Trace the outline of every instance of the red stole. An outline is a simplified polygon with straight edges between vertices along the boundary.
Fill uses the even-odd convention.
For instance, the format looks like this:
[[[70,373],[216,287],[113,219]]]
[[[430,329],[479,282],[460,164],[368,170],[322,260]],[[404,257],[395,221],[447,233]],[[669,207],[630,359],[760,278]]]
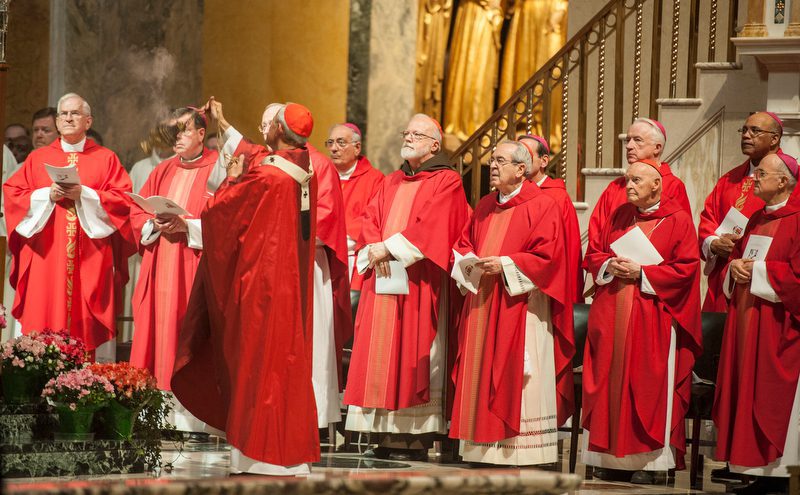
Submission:
[[[468,219],[469,211],[460,176],[453,170],[443,169],[406,175],[400,170],[386,177],[382,187],[365,212],[360,246],[381,241],[396,233],[400,233],[423,253],[425,258],[408,267],[409,295],[381,295],[375,293],[375,274],[372,269],[367,272],[357,315],[355,338],[344,402],[364,407],[375,407],[393,410],[428,403],[430,391],[430,348],[436,334],[439,318],[449,319],[439,313],[439,298],[447,296],[449,262],[452,248]]]
[[[466,298],[459,327],[459,349],[453,374],[456,388],[450,437],[479,442],[492,442],[519,435],[526,322],[529,295],[509,296],[505,289],[502,276],[483,276],[477,294],[469,293]],[[563,423],[573,412],[571,360],[574,353],[574,340],[571,316],[572,305],[565,278],[556,275],[565,271],[567,260],[563,257],[564,243],[559,206],[533,183],[525,181],[519,193],[503,205],[496,203],[497,193],[485,196],[478,205],[472,220],[454,249],[463,254],[472,251],[480,257],[493,256],[509,256],[517,266],[550,300],[555,346],[556,381],[559,422]]]
[[[131,209],[131,223],[143,257],[140,275],[133,296],[135,334],[130,358],[131,364],[149,369],[155,376],[161,389],[169,390],[176,350],[178,333],[186,310],[191,289],[202,251],[188,247],[187,233],[161,234],[156,241],[148,245],[141,245],[141,232],[143,227],[153,216],[134,204]],[[218,151],[205,149],[201,157],[195,162],[184,163],[176,156],[164,161],[151,173],[140,192],[143,197],[158,195],[172,199],[189,212],[188,218],[199,218],[206,202],[211,196],[206,187],[208,177],[216,163]]]
[[[320,457],[316,410],[311,374],[313,325],[312,302],[317,179],[311,178],[311,209],[307,212],[300,212],[300,184],[276,166],[254,166],[235,182],[225,183],[208,202],[202,215],[204,250],[179,339],[172,388],[179,401],[200,420],[226,432],[229,443],[256,460],[284,466],[317,461]],[[275,153],[307,171],[310,164],[306,150],[280,150]]]
[[[671,444],[679,453],[677,461],[680,466],[685,448],[684,419],[691,391],[691,372],[695,359],[702,347],[699,300],[699,260],[696,250],[696,236],[691,217],[674,202],[664,197],[658,210],[648,215],[642,214],[630,203],[617,209],[598,237],[591,240],[585,260],[594,279],[605,260],[615,256],[609,245],[639,223],[664,260],[661,264],[642,268],[657,296],[641,293],[639,280],[633,283],[617,278],[598,288],[590,311],[584,367],[583,395],[584,405],[583,426],[590,431],[590,449],[620,457],[663,448],[666,415],[667,393],[673,393]],[[671,326],[674,318],[676,324],[675,383],[674,393],[667,390]]]
[[[700,250],[702,255],[702,246],[706,238],[712,235],[722,222],[731,207],[735,207],[744,215],[749,218],[757,211],[764,207],[764,202],[753,194],[753,179],[748,176],[750,165],[749,158],[741,165],[730,171],[721,177],[706,200],[704,208],[700,216],[700,221],[698,229]],[[727,260],[718,257],[713,268],[708,275],[708,287],[703,306],[703,311],[720,312],[726,312],[728,304],[722,290],[722,284]]]
[[[136,250],[128,220],[130,200],[124,193],[131,191],[131,181],[115,154],[87,138],[83,152],[64,153],[61,148],[61,140],[57,139],[48,146],[33,151],[20,168],[4,185],[4,198],[10,250],[12,255],[11,284],[16,290],[12,314],[21,321],[24,333],[47,328],[68,330],[72,336],[83,339],[90,350],[114,337],[115,330],[115,305],[127,280],[127,258]],[[29,211],[31,194],[37,189],[49,188],[52,182],[44,167],[45,163],[57,166],[76,165],[83,185],[95,189],[111,223],[118,229],[105,239],[91,239],[86,235],[78,220],[74,204],[71,200],[62,200],[57,203],[43,230],[29,238],[22,237],[14,231]]]
[[[744,236],[732,251],[731,260],[740,258],[751,235],[761,235],[774,238],[765,259],[769,283],[781,299],[777,304],[751,294],[749,284],[736,284],[730,302],[720,359],[713,417],[719,431],[717,458],[738,465],[752,467],[764,466],[782,457],[800,370],[800,206],[795,196],[786,206],[770,213],[760,210],[751,217]]]

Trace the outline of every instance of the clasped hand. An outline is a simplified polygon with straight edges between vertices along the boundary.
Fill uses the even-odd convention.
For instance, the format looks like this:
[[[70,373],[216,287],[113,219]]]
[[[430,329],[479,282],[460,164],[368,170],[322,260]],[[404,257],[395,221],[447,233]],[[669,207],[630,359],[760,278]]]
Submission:
[[[188,231],[186,220],[177,215],[165,214],[161,214],[156,216],[155,216],[153,220],[156,230],[166,234],[170,234],[184,232]]]
[[[715,255],[727,258],[731,253],[736,241],[738,241],[741,237],[734,234],[723,234],[718,238],[713,240],[710,244],[710,250]]]
[[[730,272],[733,279],[736,283],[746,284],[751,282],[754,263],[754,259],[737,259],[730,262]]]
[[[81,194],[82,186],[78,184],[71,185],[65,184],[52,183],[50,189],[49,198],[54,203],[62,199],[69,199],[75,201],[77,201]]]
[[[638,279],[641,274],[641,265],[640,265],[625,257],[615,257],[610,260],[605,271],[615,277],[632,280]]]
[[[387,278],[391,276],[389,261],[394,259],[382,241],[369,246],[368,250],[369,268],[373,268],[376,272],[377,276]]]

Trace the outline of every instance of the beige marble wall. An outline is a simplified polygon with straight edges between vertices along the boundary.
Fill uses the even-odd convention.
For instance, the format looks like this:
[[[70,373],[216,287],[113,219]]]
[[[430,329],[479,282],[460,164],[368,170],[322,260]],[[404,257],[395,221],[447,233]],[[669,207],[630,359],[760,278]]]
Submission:
[[[30,129],[32,113],[47,105],[48,87],[49,17],[49,0],[12,1],[10,5],[6,55],[9,68],[7,79],[7,87],[6,114],[6,124],[16,122],[21,123]]]
[[[368,87],[368,108],[367,115],[368,139],[366,152],[373,164],[385,172],[396,170],[402,162],[399,153],[402,142],[400,135],[414,111],[416,30],[417,2],[388,0],[373,0],[372,5],[370,51],[370,69]]]
[[[50,75],[50,103],[54,105],[58,95],[74,91],[85,97],[93,108],[94,128],[101,133],[106,146],[114,150],[128,167],[143,156],[138,144],[157,120],[166,115],[171,107],[200,104],[203,17],[202,0],[175,0],[168,2],[157,0],[62,0],[51,2],[52,14],[51,38],[61,41],[51,54]]]

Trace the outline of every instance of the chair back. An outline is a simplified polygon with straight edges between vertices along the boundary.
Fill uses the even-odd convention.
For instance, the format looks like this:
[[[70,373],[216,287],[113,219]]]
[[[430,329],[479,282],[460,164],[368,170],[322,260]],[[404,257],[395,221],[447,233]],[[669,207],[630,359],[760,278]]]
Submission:
[[[591,304],[574,304],[573,309],[574,336],[575,340],[576,350],[573,360],[573,367],[577,367],[582,366],[588,328],[588,317]]]
[[[721,349],[722,339],[727,317],[727,313],[710,312],[703,312],[701,316],[702,320],[703,353],[696,359],[694,367],[694,371],[700,378],[714,382],[716,381],[717,372]]]

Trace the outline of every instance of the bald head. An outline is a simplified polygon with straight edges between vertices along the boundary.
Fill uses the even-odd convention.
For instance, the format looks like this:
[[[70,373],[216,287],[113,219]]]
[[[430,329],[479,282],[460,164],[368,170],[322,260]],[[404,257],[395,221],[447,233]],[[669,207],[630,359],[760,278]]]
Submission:
[[[629,202],[642,209],[648,208],[661,200],[662,178],[659,172],[651,165],[637,161],[631,164],[628,168],[625,175],[626,179],[626,190],[628,202]]]
[[[741,142],[740,142],[742,153],[750,157],[750,160],[756,165],[768,154],[775,153],[780,146],[780,142],[782,134],[782,128],[770,115],[764,112],[756,112],[748,117],[743,126],[740,130],[741,134]]]

